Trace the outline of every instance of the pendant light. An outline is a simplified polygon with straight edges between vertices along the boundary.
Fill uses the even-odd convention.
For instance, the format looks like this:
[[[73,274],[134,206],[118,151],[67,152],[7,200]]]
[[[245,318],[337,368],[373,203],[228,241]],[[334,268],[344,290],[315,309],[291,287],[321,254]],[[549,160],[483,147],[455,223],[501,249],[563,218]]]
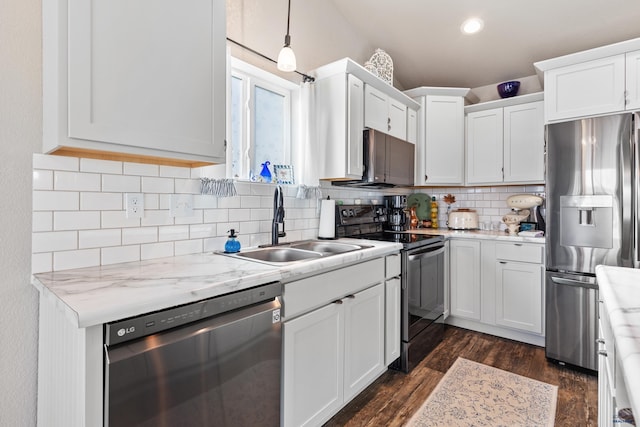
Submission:
[[[289,28],[290,20],[291,0],[289,0],[288,5],[287,32],[285,38],[285,43],[278,56],[277,67],[280,71],[290,72],[295,71],[297,66],[296,63],[296,58],[294,53],[290,46],[290,39]]]

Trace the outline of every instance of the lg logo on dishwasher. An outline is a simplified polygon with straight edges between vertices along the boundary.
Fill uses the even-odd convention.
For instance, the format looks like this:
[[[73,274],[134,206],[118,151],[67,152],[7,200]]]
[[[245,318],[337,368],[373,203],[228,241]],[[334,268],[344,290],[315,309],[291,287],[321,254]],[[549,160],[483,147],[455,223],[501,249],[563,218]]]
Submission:
[[[117,335],[120,337],[121,337],[127,334],[135,332],[135,328],[136,327],[132,326],[127,328],[122,328],[117,331]]]

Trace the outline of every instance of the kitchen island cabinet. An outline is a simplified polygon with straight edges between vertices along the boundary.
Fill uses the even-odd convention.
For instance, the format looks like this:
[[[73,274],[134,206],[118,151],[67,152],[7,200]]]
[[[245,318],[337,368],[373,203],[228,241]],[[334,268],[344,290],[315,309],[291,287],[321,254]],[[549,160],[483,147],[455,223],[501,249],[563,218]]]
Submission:
[[[466,182],[470,185],[511,184],[523,184],[544,183],[544,157],[545,153],[544,120],[542,93],[537,93],[465,107],[466,119]]]
[[[77,2],[65,0],[43,2],[43,152],[84,157],[144,162],[149,163],[197,166],[225,162],[226,55],[225,46],[225,2],[218,0],[186,3],[173,0],[160,3],[146,0],[133,7],[126,2]]]
[[[405,91],[405,94],[413,98],[421,107],[418,113],[418,134],[416,146],[415,173],[415,186],[434,185],[464,185],[464,98],[471,90],[467,88],[451,88],[421,87]]]

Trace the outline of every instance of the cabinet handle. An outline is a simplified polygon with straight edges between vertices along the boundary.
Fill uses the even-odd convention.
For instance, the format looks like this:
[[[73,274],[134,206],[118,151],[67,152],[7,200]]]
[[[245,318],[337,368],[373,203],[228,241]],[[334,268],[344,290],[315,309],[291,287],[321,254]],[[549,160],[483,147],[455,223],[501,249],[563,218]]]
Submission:
[[[425,181],[429,180],[428,179],[428,175],[425,175]]]
[[[332,302],[335,304],[343,304],[343,301],[341,300],[336,300]]]
[[[598,351],[598,354],[602,356],[606,357],[608,356],[606,351],[602,350]]]
[[[605,340],[601,338],[599,338],[594,341],[599,344],[604,344],[605,342]]]
[[[507,262],[505,261],[497,261],[501,264],[507,264]]]
[[[356,295],[351,294],[349,295],[347,295],[346,298],[353,299],[357,298],[354,296]]]
[[[524,245],[520,243],[515,243],[514,245],[519,247]]]

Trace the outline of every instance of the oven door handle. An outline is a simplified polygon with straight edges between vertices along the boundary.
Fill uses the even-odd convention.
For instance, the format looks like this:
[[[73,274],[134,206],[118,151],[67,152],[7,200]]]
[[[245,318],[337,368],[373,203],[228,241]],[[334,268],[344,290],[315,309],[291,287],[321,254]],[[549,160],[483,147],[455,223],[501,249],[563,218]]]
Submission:
[[[429,248],[425,250],[417,251],[419,252],[414,252],[408,255],[408,260],[411,261],[427,257],[438,255],[445,252],[445,247],[440,245]]]

